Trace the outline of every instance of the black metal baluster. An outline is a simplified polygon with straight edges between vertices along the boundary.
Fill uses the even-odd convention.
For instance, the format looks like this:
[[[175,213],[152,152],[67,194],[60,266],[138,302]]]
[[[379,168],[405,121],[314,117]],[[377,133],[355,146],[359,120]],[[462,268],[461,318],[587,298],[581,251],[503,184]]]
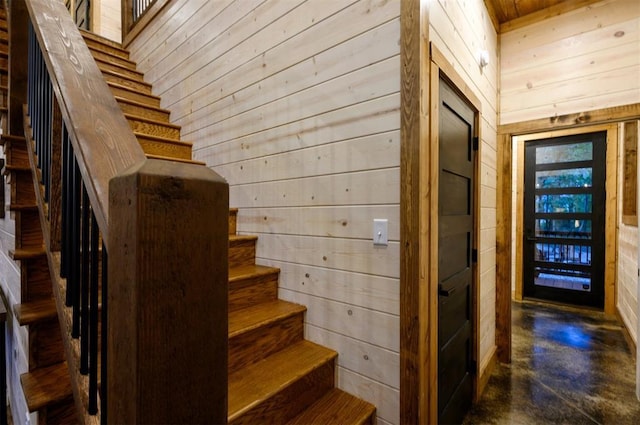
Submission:
[[[90,260],[89,251],[90,245],[89,241],[90,211],[88,194],[83,183],[82,188],[81,225],[81,251],[79,259],[81,270],[81,276],[80,293],[81,305],[80,309],[81,317],[80,350],[80,373],[84,375],[88,374],[89,370],[89,279],[90,275],[89,270]]]
[[[81,176],[77,162],[74,159],[73,166],[73,190],[72,194],[73,204],[72,236],[73,242],[73,251],[72,272],[71,276],[72,280],[71,284],[73,313],[72,318],[72,337],[77,339],[80,335],[80,289],[81,267],[80,257],[81,255],[81,230],[80,226],[81,220]]]
[[[90,237],[91,241],[90,254],[91,262],[90,266],[91,270],[90,289],[90,314],[89,323],[90,323],[89,336],[89,414],[93,415],[97,413],[98,408],[97,404],[98,388],[98,345],[99,317],[98,313],[99,307],[99,254],[99,243],[100,235],[98,225],[95,216],[92,211],[91,218],[91,228]]]
[[[60,259],[61,263],[60,272],[60,277],[65,279],[68,275],[67,271],[68,263],[68,242],[67,235],[68,231],[67,214],[68,210],[67,205],[67,196],[68,184],[67,180],[68,176],[67,160],[69,145],[69,138],[66,126],[63,121],[62,125],[61,158],[61,184],[62,188],[61,193],[61,250]],[[68,296],[66,300],[67,306],[69,301],[68,302]]]
[[[108,423],[107,412],[107,395],[108,375],[107,371],[108,349],[108,327],[108,255],[106,247],[103,241],[102,248],[102,290],[101,335],[101,373],[100,382],[101,416],[100,414],[101,424],[105,425]]]

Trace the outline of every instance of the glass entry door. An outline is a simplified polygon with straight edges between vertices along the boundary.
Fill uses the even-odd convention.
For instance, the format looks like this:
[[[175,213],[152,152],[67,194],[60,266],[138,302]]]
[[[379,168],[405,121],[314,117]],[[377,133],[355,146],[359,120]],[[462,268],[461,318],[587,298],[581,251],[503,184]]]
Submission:
[[[604,269],[605,177],[606,131],[526,142],[525,154],[524,221],[524,271],[524,296],[602,308],[604,304]]]

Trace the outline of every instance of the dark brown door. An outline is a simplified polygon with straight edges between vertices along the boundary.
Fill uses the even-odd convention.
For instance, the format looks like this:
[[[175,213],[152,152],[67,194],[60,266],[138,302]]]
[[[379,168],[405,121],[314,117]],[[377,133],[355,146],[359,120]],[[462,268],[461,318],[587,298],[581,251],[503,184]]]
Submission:
[[[602,308],[604,304],[605,190],[606,131],[527,142],[525,152],[524,228],[523,261],[524,296]]]
[[[91,5],[90,0],[75,0],[75,12],[74,17],[76,24],[78,27],[86,30],[90,30],[90,9]]]
[[[472,307],[473,303],[474,189],[474,112],[451,88],[445,81],[440,80],[439,132],[439,227],[438,282],[439,302],[438,315],[439,321],[438,398],[439,420],[441,424],[460,423],[472,403],[473,345],[473,326]]]

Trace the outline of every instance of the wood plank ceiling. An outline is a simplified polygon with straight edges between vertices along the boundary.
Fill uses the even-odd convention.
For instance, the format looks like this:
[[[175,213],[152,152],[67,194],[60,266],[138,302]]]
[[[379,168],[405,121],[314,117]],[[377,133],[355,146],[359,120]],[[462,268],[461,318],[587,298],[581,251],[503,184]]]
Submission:
[[[501,24],[512,20],[556,5],[561,3],[570,2],[574,0],[485,0],[489,9],[493,9],[497,21]]]

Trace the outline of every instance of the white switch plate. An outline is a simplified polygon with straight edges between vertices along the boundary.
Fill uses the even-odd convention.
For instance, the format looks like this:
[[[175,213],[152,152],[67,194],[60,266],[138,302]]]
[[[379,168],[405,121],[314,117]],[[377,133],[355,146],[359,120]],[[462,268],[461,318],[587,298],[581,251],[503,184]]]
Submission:
[[[382,245],[384,246],[388,245],[388,219],[374,219],[373,226],[373,237],[374,245]]]

